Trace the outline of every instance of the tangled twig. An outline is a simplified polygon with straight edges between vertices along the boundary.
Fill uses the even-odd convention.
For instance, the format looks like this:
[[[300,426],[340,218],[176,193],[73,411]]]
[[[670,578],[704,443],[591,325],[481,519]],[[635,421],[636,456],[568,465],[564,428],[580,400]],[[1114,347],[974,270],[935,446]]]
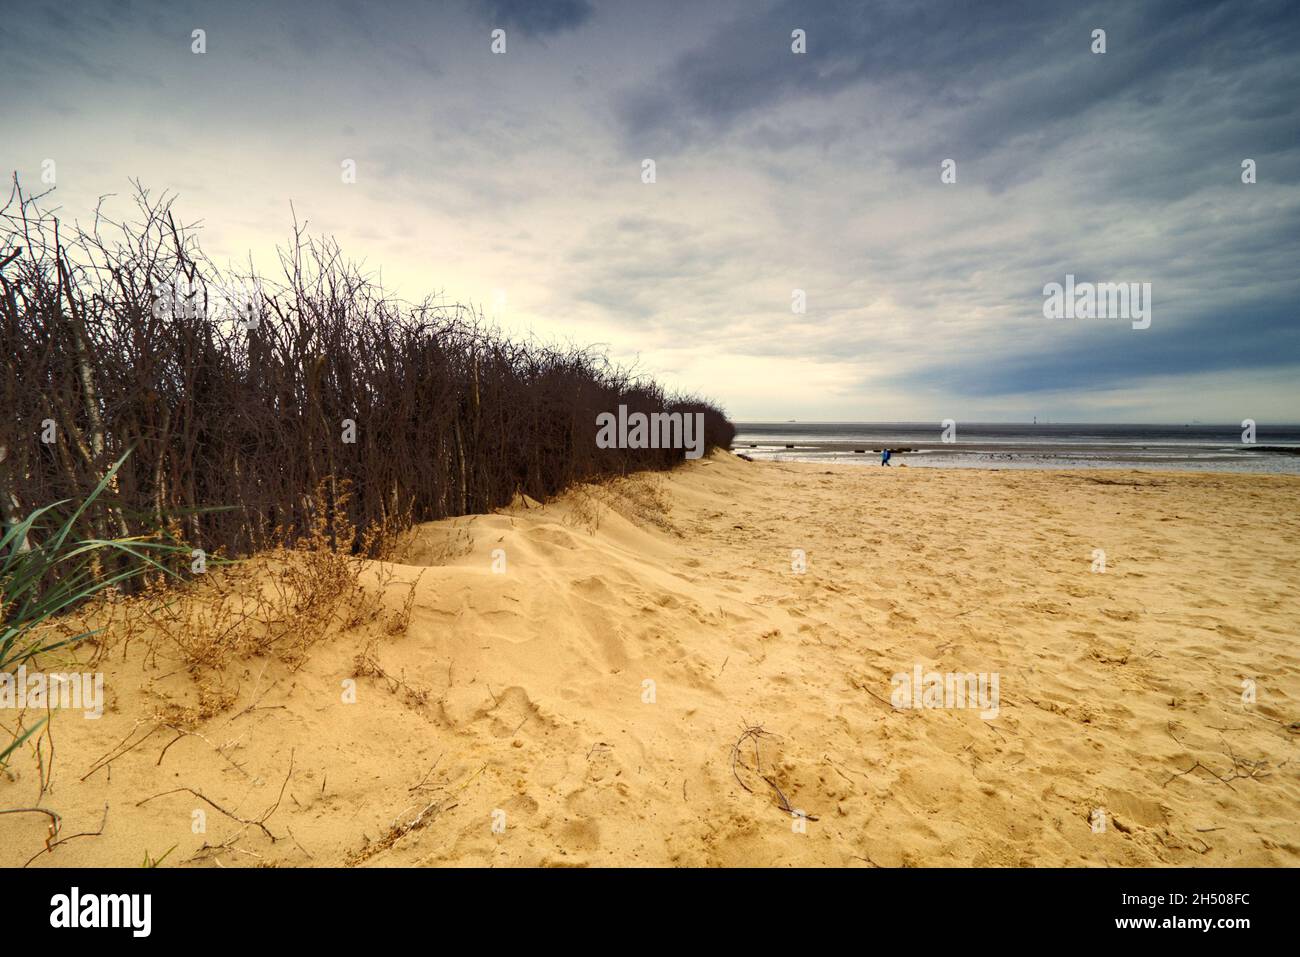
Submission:
[[[817,821],[817,816],[801,812],[792,806],[785,794],[773,777],[761,772],[760,739],[767,737],[776,737],[772,733],[767,731],[760,725],[750,725],[746,721],[744,729],[732,748],[731,763],[733,774],[739,784],[749,793],[754,793],[739,775],[737,765],[740,759],[741,751],[747,741],[752,742],[754,754],[754,773],[772,788],[776,795],[778,807],[784,812],[793,814],[798,813],[806,820]]]

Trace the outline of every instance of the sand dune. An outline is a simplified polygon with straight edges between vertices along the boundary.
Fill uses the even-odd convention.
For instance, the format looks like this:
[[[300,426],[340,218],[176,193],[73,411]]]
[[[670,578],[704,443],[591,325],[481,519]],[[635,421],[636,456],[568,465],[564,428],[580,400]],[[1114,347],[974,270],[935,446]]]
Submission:
[[[1131,472],[954,471],[745,463],[725,453],[608,491],[578,490],[553,503],[417,527],[397,563],[371,570],[398,608],[415,585],[405,634],[347,634],[316,644],[300,668],[257,657],[227,668],[234,700],[181,736],[153,719],[158,690],[193,681],[169,661],[124,648],[103,665],[110,701],[101,720],[55,714],[53,770],[19,757],[0,784],[0,807],[43,805],[63,815],[63,835],[97,830],[38,856],[31,865],[135,865],[175,847],[164,865],[996,865],[1300,865],[1300,653],[1295,634],[1300,615],[1300,478]],[[1000,675],[997,718],[968,709],[894,709],[891,676],[922,670]],[[47,823],[40,815],[0,815],[0,864],[19,866],[41,850]],[[376,666],[346,704],[342,689],[368,642]],[[805,550],[806,572],[792,571],[793,549]],[[1093,572],[1094,549],[1105,549],[1106,572]],[[1256,703],[1242,702],[1245,679],[1255,681]],[[139,738],[139,743],[106,764],[102,757]]]

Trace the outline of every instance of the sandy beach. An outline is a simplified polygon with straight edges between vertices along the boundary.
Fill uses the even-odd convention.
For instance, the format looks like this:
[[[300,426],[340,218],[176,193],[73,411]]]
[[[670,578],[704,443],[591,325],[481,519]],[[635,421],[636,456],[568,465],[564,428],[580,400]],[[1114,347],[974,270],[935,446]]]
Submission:
[[[1021,866],[1148,865],[1294,866],[1300,863],[1300,647],[1300,477],[1118,471],[988,471],[750,463],[723,452],[668,473],[569,492],[554,502],[417,526],[395,563],[374,563],[365,579],[403,629],[374,620],[319,641],[297,662],[256,655],[194,674],[146,635],[104,647],[105,715],[54,712],[51,751],[26,749],[0,780],[0,807],[47,807],[62,816],[61,843],[45,853],[48,820],[39,814],[0,816],[0,866],[133,865],[168,854],[162,866],[349,865]],[[896,675],[933,672],[998,676],[996,717],[970,707],[895,708]]]

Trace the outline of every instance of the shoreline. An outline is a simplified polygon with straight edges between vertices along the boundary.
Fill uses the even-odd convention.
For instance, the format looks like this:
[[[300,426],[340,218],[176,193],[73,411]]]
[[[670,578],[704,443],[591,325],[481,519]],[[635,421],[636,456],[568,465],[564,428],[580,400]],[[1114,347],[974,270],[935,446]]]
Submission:
[[[1147,471],[1192,474],[1300,475],[1300,451],[1256,450],[1245,452],[1206,452],[1184,456],[1165,450],[1115,450],[1109,460],[1096,450],[1043,449],[1031,451],[1010,446],[995,448],[914,448],[901,452],[892,450],[891,467],[903,465],[927,469],[1075,471]],[[879,466],[880,449],[841,443],[798,446],[790,449],[736,442],[731,451],[747,456],[754,462],[778,462],[817,465]]]
[[[1243,420],[1241,428],[1225,425],[1122,425],[1100,424],[958,423],[949,419],[937,426],[925,423],[739,423],[732,448],[759,461],[783,461],[868,463],[886,447],[894,451],[895,463],[921,467],[1094,469],[1099,468],[1151,468],[1185,471],[1300,474],[1300,425],[1270,425],[1259,433],[1251,420]]]

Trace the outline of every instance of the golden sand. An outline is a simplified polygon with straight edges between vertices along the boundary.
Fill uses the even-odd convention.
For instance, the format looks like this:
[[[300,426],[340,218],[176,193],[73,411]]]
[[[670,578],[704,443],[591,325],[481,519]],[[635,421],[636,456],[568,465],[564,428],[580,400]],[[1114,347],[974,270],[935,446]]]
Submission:
[[[257,657],[228,666],[221,677],[234,700],[184,733],[157,725],[157,691],[192,682],[179,664],[127,647],[102,664],[109,701],[100,721],[56,711],[53,767],[38,768],[28,747],[0,778],[0,807],[44,806],[62,815],[61,836],[103,829],[41,853],[49,821],[39,814],[0,815],[0,865],[136,865],[148,855],[172,865],[910,865],[1300,865],[1300,648],[1300,478],[1128,472],[968,471],[746,463],[722,453],[664,476],[634,478],[619,493],[580,489],[550,504],[419,526],[385,590],[393,609],[412,596],[405,634],[344,634],[316,644],[299,668]],[[969,708],[894,709],[892,676],[924,671],[998,675],[999,704],[992,720]],[[374,638],[372,669],[355,679],[355,703],[344,701],[360,648]]]

